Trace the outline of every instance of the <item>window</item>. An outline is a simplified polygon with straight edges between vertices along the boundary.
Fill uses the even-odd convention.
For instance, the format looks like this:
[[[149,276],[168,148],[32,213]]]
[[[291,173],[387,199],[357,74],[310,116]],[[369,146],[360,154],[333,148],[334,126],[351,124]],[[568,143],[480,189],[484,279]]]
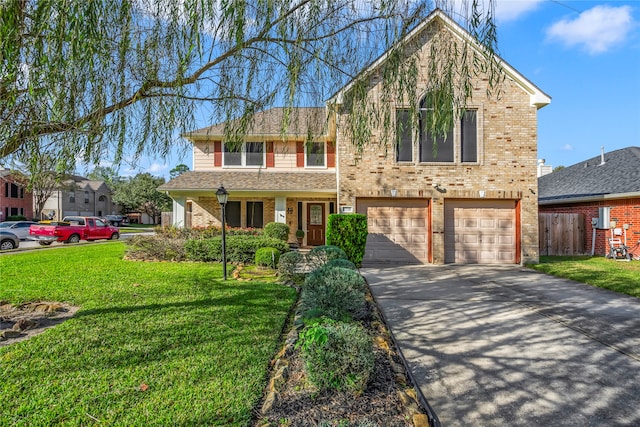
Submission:
[[[405,161],[409,162],[413,161],[413,147],[410,111],[406,110],[396,110],[396,139],[397,137],[396,146],[396,161],[401,162]]]
[[[241,227],[241,201],[228,201],[225,208],[225,216],[226,224],[231,227]]]
[[[478,157],[477,154],[477,110],[466,110],[461,118],[461,162],[477,162]]]
[[[13,198],[19,198],[19,188],[15,183],[11,183],[10,186],[10,197]]]
[[[89,192],[87,191],[85,191],[84,196],[84,203],[87,204],[89,203]]]
[[[419,139],[420,151],[420,162],[454,162],[453,137],[453,127],[447,130],[446,134],[439,134],[433,135],[430,129],[431,122],[433,114],[433,108],[431,104],[431,98],[428,94],[420,103],[420,113],[419,117],[420,131]]]
[[[263,142],[245,142],[234,147],[227,144],[224,144],[223,162],[224,166],[241,166],[260,167],[264,165],[265,154]]]
[[[71,203],[75,203],[75,193],[74,191],[70,191],[69,194],[69,202]]]
[[[325,146],[324,142],[314,142],[306,144],[306,167],[325,167]]]
[[[246,202],[246,226],[250,228],[263,228],[263,202]]]

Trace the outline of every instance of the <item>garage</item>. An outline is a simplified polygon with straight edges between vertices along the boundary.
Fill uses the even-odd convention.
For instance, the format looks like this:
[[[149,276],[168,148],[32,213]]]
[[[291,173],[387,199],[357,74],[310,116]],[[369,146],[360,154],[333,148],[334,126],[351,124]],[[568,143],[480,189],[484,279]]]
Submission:
[[[357,212],[367,215],[368,225],[368,235],[363,264],[371,266],[381,263],[398,264],[415,264],[426,263],[428,259],[428,200],[424,199],[358,199],[357,204]]]
[[[507,264],[519,262],[517,236],[517,216],[516,201],[511,200],[463,201],[445,201],[445,263]]]

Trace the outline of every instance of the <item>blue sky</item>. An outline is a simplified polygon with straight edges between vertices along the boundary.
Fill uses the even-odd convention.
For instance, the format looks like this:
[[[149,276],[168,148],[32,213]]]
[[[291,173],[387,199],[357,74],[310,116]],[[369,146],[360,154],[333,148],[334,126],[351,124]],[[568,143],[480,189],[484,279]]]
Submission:
[[[640,146],[640,1],[563,1],[541,0],[497,0],[496,9],[499,53],[502,58],[552,98],[551,104],[538,111],[538,157],[546,159],[546,164],[553,166],[568,166],[600,154],[601,146],[606,152],[630,146]],[[167,158],[142,158],[137,167],[120,166],[120,176],[134,175],[139,172],[149,172],[154,175],[168,178],[170,169],[183,162],[192,168],[191,151],[175,149]],[[201,123],[200,128],[211,123]]]

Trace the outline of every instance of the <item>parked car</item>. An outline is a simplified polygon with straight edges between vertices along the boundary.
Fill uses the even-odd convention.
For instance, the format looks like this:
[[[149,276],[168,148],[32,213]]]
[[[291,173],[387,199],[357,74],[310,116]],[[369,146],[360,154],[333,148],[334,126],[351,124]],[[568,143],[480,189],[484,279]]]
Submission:
[[[3,229],[0,229],[0,250],[7,250],[14,249],[19,247],[19,238],[14,233],[7,231]]]
[[[92,241],[102,239],[118,240],[120,236],[118,228],[113,227],[98,217],[91,217],[72,216],[63,218],[62,222],[45,221],[35,224],[30,227],[30,235],[29,239],[38,241],[40,245],[48,246],[57,241],[65,243],[76,243],[82,240]]]
[[[24,240],[28,238],[29,234],[29,229],[32,224],[38,224],[33,221],[5,221],[0,223],[0,230],[8,231],[16,235],[20,240]]]
[[[116,227],[120,227],[123,223],[124,219],[122,215],[106,215],[105,217],[108,221],[110,225],[112,225]]]

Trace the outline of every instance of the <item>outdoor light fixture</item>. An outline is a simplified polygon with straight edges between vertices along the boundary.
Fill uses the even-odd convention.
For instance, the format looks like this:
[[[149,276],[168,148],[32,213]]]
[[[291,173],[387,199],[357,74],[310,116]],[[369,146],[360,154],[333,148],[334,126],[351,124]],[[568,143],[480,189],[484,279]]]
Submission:
[[[226,231],[225,216],[226,206],[228,199],[229,194],[222,185],[216,192],[216,196],[221,207],[222,236],[222,248],[223,270],[223,277],[226,282],[227,279],[226,256]]]

